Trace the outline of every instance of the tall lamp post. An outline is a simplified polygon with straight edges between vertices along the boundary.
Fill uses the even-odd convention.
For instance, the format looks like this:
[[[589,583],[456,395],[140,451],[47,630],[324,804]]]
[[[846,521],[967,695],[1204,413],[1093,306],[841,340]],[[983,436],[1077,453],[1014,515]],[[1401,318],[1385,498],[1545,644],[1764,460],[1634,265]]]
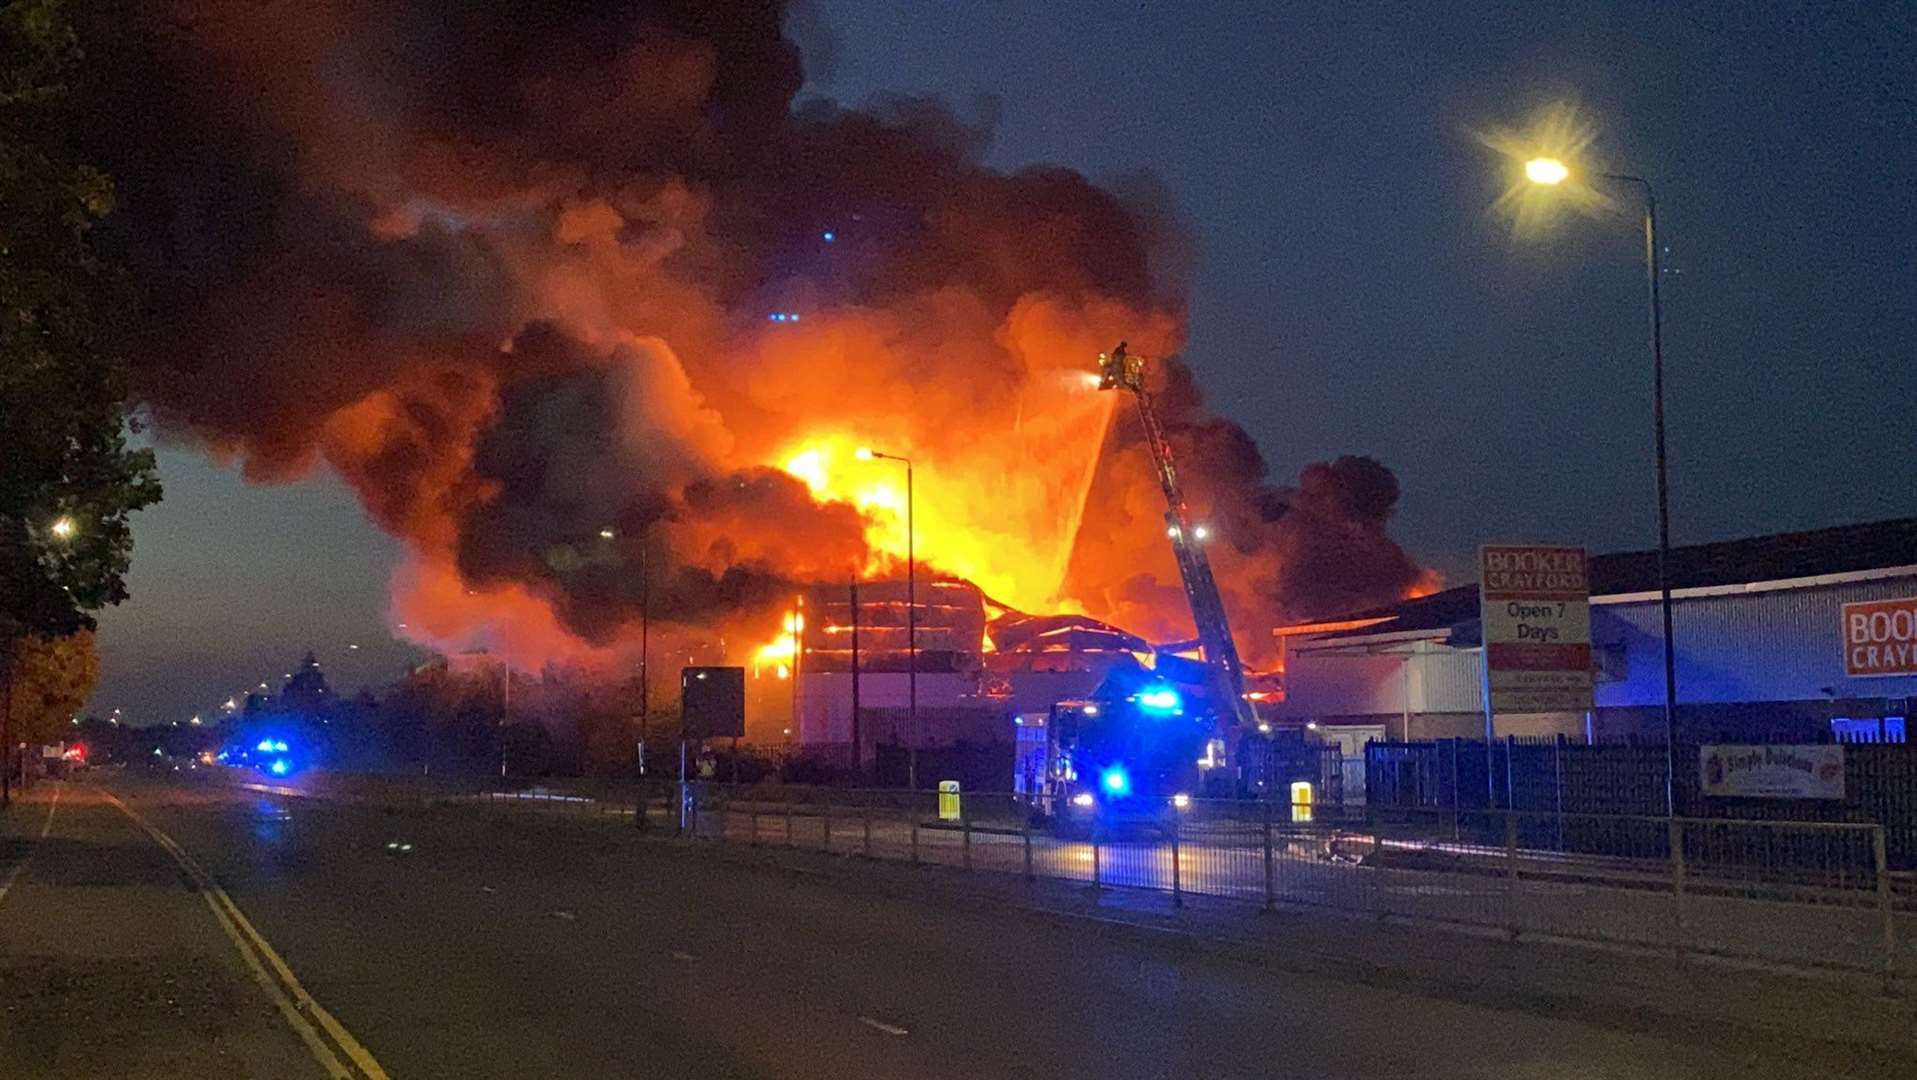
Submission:
[[[1656,198],[1651,183],[1643,177],[1616,173],[1597,173],[1600,178],[1641,188],[1643,195],[1643,221],[1653,369],[1656,494],[1658,518],[1657,576],[1661,607],[1665,695],[1664,709],[1667,731],[1667,811],[1672,817],[1676,815],[1675,796],[1676,676],[1674,652],[1674,623],[1669,568],[1669,519],[1664,388],[1664,366],[1661,343],[1660,263],[1656,227]],[[1571,169],[1557,158],[1541,157],[1526,161],[1524,168],[1526,179],[1535,185],[1556,186],[1571,176]]]
[[[916,685],[917,662],[916,643],[916,608],[913,464],[910,458],[861,447],[857,452],[859,460],[886,460],[904,464],[906,480],[908,589],[907,621],[908,625],[908,706],[910,737],[908,748],[908,789],[917,791],[917,752],[920,733],[917,712]]]

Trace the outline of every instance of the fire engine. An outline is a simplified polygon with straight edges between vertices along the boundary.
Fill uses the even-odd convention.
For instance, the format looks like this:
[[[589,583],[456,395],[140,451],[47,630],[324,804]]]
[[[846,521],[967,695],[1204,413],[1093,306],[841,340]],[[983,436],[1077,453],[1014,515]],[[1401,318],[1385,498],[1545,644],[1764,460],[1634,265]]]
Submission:
[[[1129,822],[1170,822],[1196,798],[1261,794],[1270,781],[1270,728],[1259,721],[1246,689],[1245,674],[1206,551],[1207,526],[1194,521],[1185,501],[1172,449],[1147,384],[1144,358],[1129,353],[1124,342],[1099,358],[1099,388],[1132,393],[1167,505],[1165,523],[1197,634],[1195,641],[1162,647],[1152,671],[1116,670],[1089,699],[1057,702],[1043,720],[1021,721],[1014,787],[1029,798],[1035,814],[1065,828]],[[1195,649],[1200,659],[1195,662],[1177,654]]]

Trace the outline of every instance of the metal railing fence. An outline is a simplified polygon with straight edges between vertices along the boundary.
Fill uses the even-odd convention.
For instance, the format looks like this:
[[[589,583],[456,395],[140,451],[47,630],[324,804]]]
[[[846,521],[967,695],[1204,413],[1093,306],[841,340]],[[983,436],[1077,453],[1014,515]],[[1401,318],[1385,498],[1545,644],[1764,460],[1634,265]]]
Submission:
[[[728,844],[780,847],[981,872],[1070,880],[1098,888],[1133,888],[1218,897],[1269,907],[1284,905],[1488,929],[1516,939],[1543,936],[1667,950],[1678,959],[1703,954],[1876,974],[1892,989],[1917,965],[1917,893],[1887,866],[1885,832],[1880,825],[1537,811],[1294,804],[1276,801],[1190,799],[1126,821],[1070,830],[1056,824],[1042,802],[1015,794],[830,788],[775,784],[565,781],[507,791],[484,783],[397,778],[357,780],[328,795],[372,801],[487,807],[575,820],[611,821]]]
[[[1896,895],[1885,863],[1883,829],[1868,825],[1496,811],[1406,813],[1368,820],[1355,808],[1201,799],[1145,819],[1077,832],[1056,827],[1025,797],[1002,793],[963,793],[942,817],[938,793],[689,785],[688,833],[718,842],[792,846],[844,855],[932,864],[967,870],[1074,880],[1098,887],[1155,889],[1174,896],[1206,895],[1269,906],[1292,905],[1493,929],[1515,938],[1539,935],[1760,960],[1796,966],[1872,972],[1892,984],[1912,966],[1917,917]]]

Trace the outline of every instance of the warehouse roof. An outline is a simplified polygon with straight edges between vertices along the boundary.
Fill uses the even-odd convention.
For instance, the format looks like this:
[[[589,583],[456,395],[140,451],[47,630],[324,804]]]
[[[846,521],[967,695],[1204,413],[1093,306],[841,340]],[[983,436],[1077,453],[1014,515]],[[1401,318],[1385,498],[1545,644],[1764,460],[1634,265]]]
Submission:
[[[1917,564],[1917,517],[1671,548],[1669,567],[1673,590],[1714,588],[1857,573]],[[1338,619],[1277,628],[1279,636],[1308,636],[1315,640],[1433,631],[1477,621],[1479,593],[1475,582],[1395,604],[1353,613]],[[1654,593],[1658,589],[1656,549],[1591,556],[1587,566],[1593,597]]]

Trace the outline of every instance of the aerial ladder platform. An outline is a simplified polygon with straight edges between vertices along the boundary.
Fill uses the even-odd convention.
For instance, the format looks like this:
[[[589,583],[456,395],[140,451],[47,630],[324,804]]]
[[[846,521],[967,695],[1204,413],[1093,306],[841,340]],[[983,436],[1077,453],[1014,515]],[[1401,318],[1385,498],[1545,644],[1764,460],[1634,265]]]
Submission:
[[[1246,695],[1244,670],[1205,548],[1206,526],[1193,522],[1184,498],[1172,448],[1159,419],[1145,377],[1145,357],[1129,354],[1123,341],[1109,353],[1099,354],[1099,389],[1129,391],[1133,395],[1168,508],[1165,519],[1204,660],[1212,672],[1216,696],[1229,704],[1229,715],[1240,736],[1256,730],[1258,721],[1253,705]]]

